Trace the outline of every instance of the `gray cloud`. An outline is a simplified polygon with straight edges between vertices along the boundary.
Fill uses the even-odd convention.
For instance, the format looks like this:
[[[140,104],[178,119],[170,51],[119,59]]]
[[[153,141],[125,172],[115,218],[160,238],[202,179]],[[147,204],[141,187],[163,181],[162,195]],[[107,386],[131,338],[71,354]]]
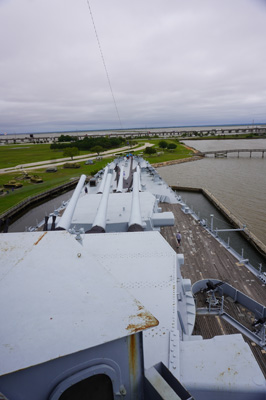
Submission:
[[[265,80],[266,60],[265,47],[266,27],[265,23],[266,11],[265,2],[261,0],[191,0],[186,2],[179,0],[134,0],[90,0],[96,26],[123,127],[170,126],[204,124],[249,123],[254,119],[258,122],[265,122],[266,85]],[[58,130],[120,128],[97,43],[86,0],[0,0],[0,132],[32,132]]]

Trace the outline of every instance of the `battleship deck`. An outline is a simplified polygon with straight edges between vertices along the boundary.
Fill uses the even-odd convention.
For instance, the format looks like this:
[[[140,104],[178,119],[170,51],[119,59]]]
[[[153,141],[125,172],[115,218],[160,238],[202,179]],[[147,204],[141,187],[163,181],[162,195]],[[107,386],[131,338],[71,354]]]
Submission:
[[[4,306],[0,309],[1,321],[6,321],[0,333],[0,388],[6,398],[20,400],[62,399],[81,397],[85,399],[97,390],[97,398],[103,397],[97,388],[102,387],[111,398],[124,397],[128,399],[168,399],[173,397],[203,399],[263,399],[266,392],[265,332],[266,308],[224,282],[226,281],[265,304],[258,291],[266,289],[244,267],[236,264],[236,260],[191,217],[180,210],[180,199],[145,160],[137,157],[128,159],[119,158],[99,171],[85,187],[86,176],[82,175],[72,196],[61,216],[59,209],[45,218],[43,232],[1,234],[1,301]],[[258,345],[246,344],[241,334],[230,334],[234,331],[224,318]],[[176,247],[175,234],[179,229],[183,237],[181,249]],[[251,333],[254,317],[259,333]],[[207,315],[206,299],[212,309],[212,316]],[[199,306],[197,322],[195,326],[196,310]],[[191,281],[197,283],[192,288]],[[238,323],[232,317],[238,317]]]
[[[242,264],[238,262],[234,256],[230,253],[197,222],[191,215],[183,213],[179,204],[159,204],[164,211],[173,211],[175,218],[175,226],[161,228],[161,233],[176,252],[184,254],[184,264],[182,268],[182,276],[191,280],[192,284],[203,279],[217,279],[228,283],[260,303],[266,305],[266,286],[257,278]],[[201,335],[205,339],[220,335],[237,333],[238,331],[220,317],[216,316],[199,315],[196,319],[194,334]],[[240,321],[244,325],[250,325],[252,321],[251,313],[235,303],[229,301],[225,301],[225,305],[230,314]],[[251,349],[266,378],[266,352],[257,345],[244,337]],[[177,248],[175,235],[178,229],[181,233],[182,239],[180,248]],[[210,325],[210,318],[213,320]]]

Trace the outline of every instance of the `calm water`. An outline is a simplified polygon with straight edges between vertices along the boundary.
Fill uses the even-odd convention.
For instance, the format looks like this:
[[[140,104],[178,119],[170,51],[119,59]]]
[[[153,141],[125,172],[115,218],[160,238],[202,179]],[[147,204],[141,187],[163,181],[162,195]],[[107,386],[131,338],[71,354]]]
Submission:
[[[12,224],[9,227],[9,232],[22,232],[26,231],[30,227],[34,227],[43,220],[45,216],[51,213],[61,205],[63,201],[67,201],[73,195],[73,190],[70,191],[48,201],[36,207],[29,211]]]
[[[227,230],[234,228],[228,221],[208,199],[204,195],[200,193],[190,192],[184,192],[180,191],[179,193],[182,197],[183,201],[193,209],[197,214],[200,219],[204,219],[209,227],[211,227],[211,219],[210,215],[213,214],[213,229],[224,230],[227,231],[217,231],[217,234],[225,243],[227,245],[245,259],[248,259],[251,265],[257,269],[259,269],[260,265],[262,266],[262,270],[266,272],[266,261],[264,257],[250,244],[246,240],[241,234],[240,232],[232,231]]]
[[[222,159],[211,157],[205,158],[199,161],[158,168],[158,171],[162,177],[168,184],[172,185],[188,187],[203,187],[207,189],[244,224],[266,245],[266,153],[263,159],[260,153],[253,154],[251,159],[248,153],[242,153],[239,158],[234,154]],[[185,144],[201,151],[235,149],[233,148],[245,149],[266,148],[266,139],[258,139],[256,140],[244,140],[186,141]],[[197,205],[193,208],[197,211]]]
[[[251,159],[245,152],[238,159],[237,154],[231,155],[224,159],[217,159],[213,157],[205,158],[199,161],[166,167],[158,168],[159,173],[166,182],[171,185],[177,185],[191,187],[205,187],[220,201],[266,245],[266,153],[264,159],[261,158],[261,154],[253,154]],[[266,148],[266,139],[258,139],[258,140],[186,141],[187,145],[203,151],[224,149],[243,148]],[[60,205],[63,200],[67,200],[70,196],[69,193],[42,205],[31,211],[10,227],[9,231],[24,231],[26,226],[33,226]],[[196,203],[194,210],[199,211]]]

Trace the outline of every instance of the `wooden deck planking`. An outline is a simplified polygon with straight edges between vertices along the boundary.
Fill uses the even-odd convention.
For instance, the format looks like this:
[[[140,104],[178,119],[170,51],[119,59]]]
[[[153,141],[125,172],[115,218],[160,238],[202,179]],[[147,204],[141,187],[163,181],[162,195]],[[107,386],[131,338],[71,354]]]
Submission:
[[[266,306],[266,286],[257,278],[244,266],[240,264],[232,254],[231,254],[214,238],[190,215],[182,213],[180,205],[166,204],[164,203],[160,205],[164,211],[172,211],[175,217],[175,227],[162,227],[161,233],[176,252],[184,254],[184,264],[181,271],[184,278],[191,279],[192,284],[201,279],[218,279],[230,284],[262,304]],[[179,230],[182,236],[181,246],[177,248],[175,233]]]
[[[180,205],[173,205],[164,203],[160,205],[164,211],[173,211],[175,218],[175,226],[162,228],[161,233],[176,252],[184,254],[184,264],[181,269],[182,276],[191,280],[192,284],[201,279],[218,279],[228,283],[260,303],[266,306],[266,286],[246,268],[242,265],[214,238],[188,214],[184,214],[181,209]],[[197,316],[193,334],[202,336],[206,339],[219,335],[239,333],[235,328],[218,316],[212,316],[200,315]],[[253,321],[253,315],[239,304],[230,302],[226,298],[225,303],[225,308],[227,312],[246,326],[250,326]],[[266,379],[266,351],[262,349],[257,345],[244,336],[245,340],[249,345],[255,358],[260,366],[263,373]],[[175,235],[178,230],[182,236],[181,246],[177,248]]]

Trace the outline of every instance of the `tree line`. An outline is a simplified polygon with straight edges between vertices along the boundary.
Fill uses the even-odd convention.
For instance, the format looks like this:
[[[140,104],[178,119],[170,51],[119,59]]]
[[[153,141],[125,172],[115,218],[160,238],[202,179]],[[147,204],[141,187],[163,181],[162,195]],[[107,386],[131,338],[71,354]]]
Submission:
[[[50,146],[51,149],[62,150],[69,148],[75,147],[79,150],[90,150],[99,145],[103,150],[108,150],[114,148],[120,147],[125,144],[126,140],[121,137],[114,138],[100,137],[95,138],[87,137],[81,140],[77,140],[76,138],[66,135],[61,135],[59,138],[57,143],[52,143]]]
[[[158,144],[161,149],[168,150],[175,150],[177,146],[176,144],[171,142],[172,143],[167,143],[167,142],[163,140],[158,143],[160,144]],[[157,152],[156,148],[152,147],[146,147],[145,151],[143,151],[147,154],[155,154]]]

